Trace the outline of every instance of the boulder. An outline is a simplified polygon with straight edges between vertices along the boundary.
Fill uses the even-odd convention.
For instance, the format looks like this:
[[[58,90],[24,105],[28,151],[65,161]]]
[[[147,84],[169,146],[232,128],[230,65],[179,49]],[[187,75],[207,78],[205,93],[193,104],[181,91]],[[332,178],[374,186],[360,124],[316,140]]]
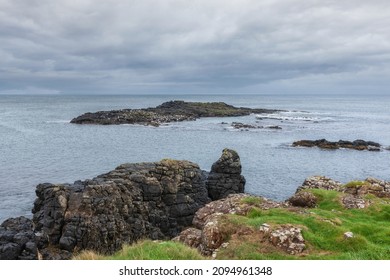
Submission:
[[[207,187],[209,196],[212,200],[216,200],[227,197],[229,194],[240,193],[244,193],[245,179],[241,174],[241,164],[239,156],[235,151],[228,149],[224,149],[220,158],[213,164],[210,172],[207,179]]]
[[[305,248],[305,241],[301,233],[301,228],[295,226],[289,225],[282,225],[274,229],[267,228],[263,233],[268,239],[271,244],[282,249],[283,250],[288,253],[294,255],[301,253]],[[262,231],[261,227],[259,231]]]
[[[295,194],[290,198],[289,197],[288,201],[292,206],[303,207],[312,208],[316,207],[317,203],[317,197],[313,194],[310,192],[306,191],[302,191]]]

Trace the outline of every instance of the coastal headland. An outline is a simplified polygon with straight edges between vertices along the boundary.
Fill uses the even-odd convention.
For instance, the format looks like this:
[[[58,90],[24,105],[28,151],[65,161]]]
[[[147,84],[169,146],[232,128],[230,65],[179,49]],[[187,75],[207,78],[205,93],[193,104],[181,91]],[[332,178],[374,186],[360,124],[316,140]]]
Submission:
[[[36,199],[33,206],[33,218],[17,217],[8,219],[0,225],[0,259],[72,259],[129,258],[129,254],[123,255],[124,250],[131,250],[132,246],[149,246],[148,251],[158,250],[163,251],[167,248],[179,248],[175,254],[161,258],[178,259],[189,259],[188,251],[196,258],[217,259],[390,259],[389,221],[390,213],[390,182],[369,178],[344,184],[322,176],[314,176],[306,179],[289,200],[280,202],[244,193],[245,179],[241,174],[242,169],[239,155],[234,150],[224,149],[221,156],[213,165],[209,172],[200,169],[197,164],[183,160],[164,159],[159,162],[122,164],[112,171],[89,180],[77,181],[72,184],[41,184],[36,187]],[[137,253],[130,258],[139,259],[152,259],[152,256]]]

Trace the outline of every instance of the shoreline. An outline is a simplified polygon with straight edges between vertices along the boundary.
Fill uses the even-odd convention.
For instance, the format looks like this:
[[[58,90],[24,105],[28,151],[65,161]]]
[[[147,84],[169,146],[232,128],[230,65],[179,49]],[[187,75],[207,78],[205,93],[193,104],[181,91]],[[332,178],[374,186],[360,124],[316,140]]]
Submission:
[[[202,256],[214,259],[222,252],[227,252],[236,246],[243,246],[255,236],[261,246],[266,246],[269,254],[277,254],[288,259],[292,256],[303,258],[316,256],[316,250],[312,250],[311,238],[307,239],[311,229],[309,224],[303,227],[299,223],[307,223],[306,215],[314,211],[320,216],[325,214],[345,219],[346,223],[350,224],[348,211],[356,211],[357,218],[369,211],[372,220],[378,213],[374,210],[380,206],[383,212],[390,211],[390,182],[369,178],[364,181],[355,181],[345,184],[320,176],[308,178],[290,199],[283,202],[277,202],[263,197],[245,194],[245,179],[241,174],[241,165],[239,156],[234,150],[224,149],[221,156],[213,165],[209,173],[200,169],[198,165],[189,161],[166,159],[159,162],[126,164],[120,165],[114,170],[86,181],[77,181],[73,184],[39,184],[36,190],[37,198],[34,204],[32,220],[21,217],[7,219],[0,227],[0,235],[1,259],[69,259],[85,250],[92,250],[105,255],[115,254],[124,244],[131,244],[143,239],[162,240],[173,240],[197,249]],[[262,220],[258,228],[247,223],[255,213],[261,213]],[[333,225],[337,232],[345,231],[346,226],[338,222]],[[289,222],[275,222],[273,217],[277,213]],[[232,227],[233,220],[242,220],[243,225]],[[357,230],[347,227],[352,233],[352,241]],[[231,255],[231,259],[242,258],[238,255]],[[328,201],[333,198],[337,197],[337,201]],[[335,208],[339,212],[332,212]]]

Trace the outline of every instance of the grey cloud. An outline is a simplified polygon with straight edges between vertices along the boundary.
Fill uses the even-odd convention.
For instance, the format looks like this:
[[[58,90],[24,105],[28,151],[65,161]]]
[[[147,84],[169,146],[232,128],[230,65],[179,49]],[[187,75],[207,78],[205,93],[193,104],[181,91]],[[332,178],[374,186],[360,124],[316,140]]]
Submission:
[[[49,92],[122,93],[185,91],[203,92],[258,91],[281,88],[285,92],[285,85],[302,87],[306,83],[345,87],[364,80],[376,87],[380,83],[385,91],[386,82],[378,83],[379,74],[389,73],[390,34],[386,31],[390,21],[389,4],[385,1],[371,1],[349,0],[345,1],[293,0],[266,1],[246,0],[187,1],[183,0],[150,1],[110,1],[96,0],[62,1],[0,0],[0,93],[31,88],[42,88]]]

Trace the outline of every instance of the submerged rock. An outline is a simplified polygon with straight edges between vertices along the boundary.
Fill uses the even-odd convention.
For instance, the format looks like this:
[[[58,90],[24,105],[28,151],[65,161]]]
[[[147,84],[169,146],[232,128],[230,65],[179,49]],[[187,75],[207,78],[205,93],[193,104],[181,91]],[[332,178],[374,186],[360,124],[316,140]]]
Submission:
[[[266,231],[264,231],[264,235],[267,237],[271,244],[282,249],[291,255],[295,255],[301,253],[306,248],[305,241],[301,233],[302,229],[298,227],[290,225],[282,225],[274,229],[269,229]]]
[[[239,122],[232,122],[231,125],[234,129],[244,130],[253,129],[260,129],[265,127],[262,126],[253,125],[251,124],[247,124]]]

